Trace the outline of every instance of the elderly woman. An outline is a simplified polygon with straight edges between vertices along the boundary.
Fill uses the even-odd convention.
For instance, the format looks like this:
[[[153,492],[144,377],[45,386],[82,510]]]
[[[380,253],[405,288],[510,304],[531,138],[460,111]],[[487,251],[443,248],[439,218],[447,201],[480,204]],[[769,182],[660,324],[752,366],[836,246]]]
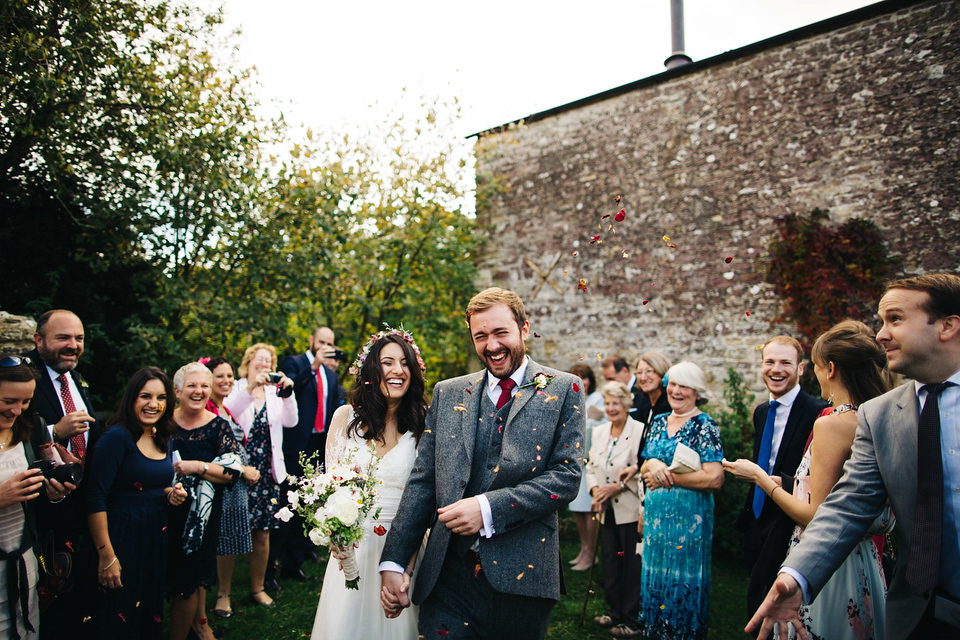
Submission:
[[[644,549],[639,620],[642,633],[649,638],[681,640],[706,638],[710,594],[711,554],[714,502],[713,493],[723,484],[722,449],[717,422],[699,409],[708,401],[704,372],[692,362],[680,362],[669,369],[666,393],[672,412],[654,417],[641,456],[644,460],[640,472],[647,487],[643,519]],[[681,443],[699,455],[700,470],[671,471],[676,451]]]
[[[621,483],[617,478],[623,469],[637,462],[637,442],[641,436],[643,425],[628,416],[633,400],[631,392],[622,382],[610,381],[601,387],[606,415],[609,421],[593,428],[592,444],[586,469],[587,484],[591,495],[593,512],[601,514],[600,532],[603,556],[604,589],[608,606],[606,613],[594,619],[601,627],[612,627],[610,633],[616,637],[631,637],[639,634],[637,620],[640,597],[641,560],[636,550],[639,537],[637,524],[640,505],[637,477]]]
[[[298,422],[298,408],[293,392],[293,381],[282,373],[277,373],[277,355],[273,346],[257,342],[245,351],[238,372],[240,376],[222,405],[237,418],[246,438],[246,449],[252,466],[260,472],[259,478],[249,489],[250,526],[252,533],[253,552],[250,557],[250,579],[251,597],[254,603],[268,607],[273,606],[273,601],[263,588],[269,553],[269,530],[278,528],[280,521],[274,517],[280,497],[280,484],[287,478],[282,449],[283,429],[296,426]]]
[[[649,426],[655,416],[664,413],[672,411],[666,396],[664,378],[671,365],[670,360],[660,352],[644,352],[639,358],[635,372],[638,385],[643,394],[638,411],[634,417],[645,426]]]
[[[180,368],[174,376],[174,388],[179,405],[172,415],[176,428],[170,439],[174,469],[190,496],[184,505],[171,511],[169,529],[167,586],[173,597],[170,608],[170,639],[183,640],[191,631],[202,640],[213,640],[214,636],[206,622],[205,607],[206,588],[212,585],[215,576],[217,548],[222,510],[223,487],[234,482],[242,471],[240,448],[228,423],[206,408],[211,393],[212,377],[210,370],[199,362],[192,362]]]
[[[593,565],[596,551],[595,546],[597,522],[592,513],[591,499],[587,485],[587,477],[585,472],[581,477],[581,484],[579,492],[575,499],[568,505],[571,512],[573,512],[580,541],[579,555],[570,562],[573,571],[586,571]],[[570,372],[580,377],[587,395],[585,403],[587,413],[586,420],[586,436],[585,451],[589,452],[591,444],[592,428],[602,423],[604,400],[602,395],[596,388],[595,374],[589,365],[579,363],[570,367]],[[601,414],[597,417],[590,417],[596,415],[595,411]]]

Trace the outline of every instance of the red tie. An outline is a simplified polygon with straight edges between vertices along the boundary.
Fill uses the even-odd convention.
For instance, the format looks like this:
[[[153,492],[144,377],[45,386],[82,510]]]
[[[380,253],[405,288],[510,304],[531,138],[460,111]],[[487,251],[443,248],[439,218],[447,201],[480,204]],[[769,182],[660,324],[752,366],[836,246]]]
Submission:
[[[66,415],[77,410],[70,391],[66,373],[60,375],[57,379],[60,384],[60,392]],[[83,462],[85,451],[85,443],[84,434],[81,432],[75,434],[70,441],[73,454]]]
[[[501,379],[498,383],[502,390],[499,398],[495,407],[499,410],[510,401],[512,389],[517,385],[510,377],[506,379]]]
[[[315,419],[314,429],[315,433],[322,433],[325,428],[325,401],[323,383],[324,369],[325,365],[321,364],[316,371],[316,379],[318,390],[318,406]]]

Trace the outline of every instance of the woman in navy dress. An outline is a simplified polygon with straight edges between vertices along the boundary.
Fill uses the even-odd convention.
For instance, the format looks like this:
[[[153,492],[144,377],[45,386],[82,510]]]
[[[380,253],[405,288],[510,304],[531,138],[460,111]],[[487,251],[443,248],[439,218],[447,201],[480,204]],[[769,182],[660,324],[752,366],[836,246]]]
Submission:
[[[672,412],[654,417],[641,456],[644,460],[640,472],[647,487],[643,517],[644,548],[641,581],[640,630],[646,637],[675,640],[701,640],[706,638],[711,582],[711,554],[714,507],[713,493],[723,484],[722,449],[717,422],[698,408],[708,401],[704,374],[698,366],[689,362],[681,362],[667,370],[669,381],[666,392]],[[698,453],[702,469],[683,473],[669,471],[679,444],[689,447]]]
[[[93,622],[99,638],[160,638],[162,629],[163,591],[166,561],[167,504],[181,504],[187,495],[180,484],[173,485],[174,470],[167,453],[171,424],[173,392],[169,378],[159,368],[147,367],[136,372],[128,383],[118,412],[110,425],[97,441],[88,464],[90,479],[86,500],[90,530],[99,555],[98,580],[101,587],[95,594],[96,608]]]

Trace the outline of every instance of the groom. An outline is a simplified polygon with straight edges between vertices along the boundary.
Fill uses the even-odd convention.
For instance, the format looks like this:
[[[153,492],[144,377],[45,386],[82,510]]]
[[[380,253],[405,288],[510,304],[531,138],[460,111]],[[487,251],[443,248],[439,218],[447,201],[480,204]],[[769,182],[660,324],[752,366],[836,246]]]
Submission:
[[[562,593],[557,510],[574,498],[579,488],[584,431],[583,394],[578,377],[541,366],[524,355],[529,325],[522,301],[515,293],[494,287],[475,295],[467,306],[466,319],[476,353],[486,371],[437,383],[414,465],[381,557],[382,598],[386,616],[395,618],[410,603],[403,572],[410,574],[426,529],[432,528],[411,599],[420,606],[418,630],[422,637],[473,638],[545,638],[551,608]]]

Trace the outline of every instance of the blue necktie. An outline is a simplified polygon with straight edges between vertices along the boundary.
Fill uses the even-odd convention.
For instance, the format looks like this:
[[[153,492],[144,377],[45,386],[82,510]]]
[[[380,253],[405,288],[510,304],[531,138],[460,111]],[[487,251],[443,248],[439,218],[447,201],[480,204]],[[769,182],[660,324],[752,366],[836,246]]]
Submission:
[[[767,474],[771,473],[768,467],[771,451],[773,434],[777,408],[781,405],[775,400],[770,402],[758,453],[757,463]],[[756,484],[754,488],[753,505],[753,511],[756,518],[760,517],[766,495]]]

